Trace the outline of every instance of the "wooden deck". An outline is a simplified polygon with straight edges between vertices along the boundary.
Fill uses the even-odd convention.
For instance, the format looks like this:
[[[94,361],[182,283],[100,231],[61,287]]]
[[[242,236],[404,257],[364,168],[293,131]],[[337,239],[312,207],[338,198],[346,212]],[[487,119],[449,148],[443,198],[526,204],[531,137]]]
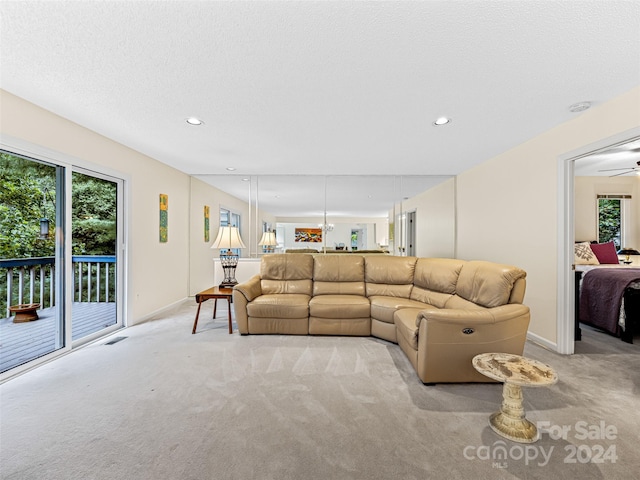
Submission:
[[[0,319],[0,373],[56,350],[55,349],[56,327],[56,308],[47,308],[38,311],[39,320],[25,323],[13,323],[13,318]],[[72,309],[72,339],[77,340],[116,323],[116,303],[74,302]]]

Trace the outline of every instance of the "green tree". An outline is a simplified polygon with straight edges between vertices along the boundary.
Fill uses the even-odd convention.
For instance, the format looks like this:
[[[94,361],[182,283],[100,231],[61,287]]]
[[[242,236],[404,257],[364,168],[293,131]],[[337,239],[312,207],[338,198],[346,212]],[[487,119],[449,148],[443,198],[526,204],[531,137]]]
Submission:
[[[115,183],[99,179],[78,173],[74,173],[72,185],[72,218],[73,254],[98,255],[114,255],[116,250],[117,192]]]
[[[620,248],[621,227],[621,208],[619,199],[599,199],[598,228],[598,240],[602,243],[613,241],[617,249]]]
[[[52,257],[55,252],[54,228],[56,224],[56,167],[20,157],[6,152],[0,152],[0,258]],[[117,202],[115,183],[74,172],[72,176],[72,254],[95,255],[115,255]],[[50,222],[50,236],[44,240],[40,238],[40,218],[47,218]]]
[[[40,229],[40,220],[45,214],[55,225],[55,209],[52,204],[55,200],[55,167],[27,160],[1,151],[0,156],[0,258],[17,258],[50,256],[54,254],[54,238],[41,239],[39,235]]]

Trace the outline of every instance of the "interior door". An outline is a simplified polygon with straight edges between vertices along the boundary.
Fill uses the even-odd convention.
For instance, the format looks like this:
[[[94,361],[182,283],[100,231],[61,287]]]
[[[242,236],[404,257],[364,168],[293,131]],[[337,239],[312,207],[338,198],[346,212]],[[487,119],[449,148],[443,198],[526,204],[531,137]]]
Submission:
[[[412,211],[407,213],[407,217],[406,226],[407,231],[406,236],[406,248],[408,256],[416,256],[416,211]]]

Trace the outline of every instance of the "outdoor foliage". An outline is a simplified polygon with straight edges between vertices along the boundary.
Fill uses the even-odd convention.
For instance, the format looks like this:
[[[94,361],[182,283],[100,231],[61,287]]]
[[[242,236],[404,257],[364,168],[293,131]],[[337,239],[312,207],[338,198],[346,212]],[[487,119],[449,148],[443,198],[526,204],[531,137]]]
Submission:
[[[50,256],[54,255],[54,238],[43,240],[39,238],[40,224],[40,218],[46,214],[54,226],[55,222],[55,168],[50,166],[33,162],[2,152],[0,156],[0,259]],[[49,197],[43,202],[46,190]]]
[[[56,221],[56,167],[25,159],[2,151],[0,155],[0,259],[53,256],[55,251],[55,238],[54,233]],[[114,255],[116,238],[116,184],[78,173],[73,173],[72,182],[72,251],[74,255]],[[42,217],[50,219],[50,237],[44,240],[39,237],[40,221]]]
[[[621,211],[620,200],[616,199],[599,199],[598,234],[598,240],[602,243],[613,241],[617,249],[620,249],[621,235]]]
[[[114,255],[116,250],[116,184],[77,173],[73,173],[72,186],[72,213],[73,253],[87,255]]]
[[[0,151],[0,260],[55,256],[56,240],[56,197],[63,194],[56,186],[56,167]],[[73,171],[72,178],[71,227],[72,255],[116,255],[116,215],[117,211],[116,184]],[[47,265],[42,272],[39,268],[33,270],[25,269],[25,285],[29,278],[35,286],[32,301],[39,302],[43,307],[52,306],[47,294],[52,286],[51,265]],[[13,283],[11,299],[7,299],[7,270],[3,270],[0,280],[0,312],[5,313],[8,306],[26,301]],[[49,237],[40,238],[40,221],[44,217],[50,222]],[[109,282],[109,298],[115,298],[115,276]],[[83,290],[81,301],[88,301],[87,292]],[[40,298],[40,288],[44,284],[44,298]],[[15,283],[19,268],[12,273]],[[80,282],[79,276],[75,275],[75,281]]]

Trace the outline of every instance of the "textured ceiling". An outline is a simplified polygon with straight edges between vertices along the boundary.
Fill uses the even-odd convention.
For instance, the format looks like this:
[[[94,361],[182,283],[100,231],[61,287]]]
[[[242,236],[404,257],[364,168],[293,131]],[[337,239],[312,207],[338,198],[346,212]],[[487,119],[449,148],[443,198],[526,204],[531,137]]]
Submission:
[[[237,167],[233,174],[456,175],[580,114],[570,113],[567,106],[580,101],[591,101],[594,107],[640,84],[640,1],[474,1],[411,2],[269,2],[141,1],[35,2],[0,2],[1,26],[1,88],[189,174],[228,174],[226,167]],[[454,120],[446,126],[434,127],[431,122],[443,114]],[[184,121],[194,115],[206,123],[195,128]]]

